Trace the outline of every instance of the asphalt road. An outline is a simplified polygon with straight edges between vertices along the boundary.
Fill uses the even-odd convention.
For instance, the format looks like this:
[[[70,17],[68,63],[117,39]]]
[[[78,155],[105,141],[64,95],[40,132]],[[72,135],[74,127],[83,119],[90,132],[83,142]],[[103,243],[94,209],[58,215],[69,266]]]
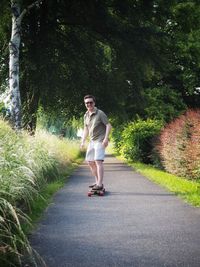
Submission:
[[[44,259],[48,267],[65,267],[69,266],[78,267],[108,267],[130,267],[128,266],[139,267],[200,267],[200,209],[192,207],[177,197],[151,182],[112,156],[107,156],[105,162],[105,178],[104,183],[107,191],[104,197],[87,197],[88,185],[94,181],[90,174],[87,165],[81,165],[69,179],[64,188],[55,195],[53,203],[49,206],[31,239],[32,244]]]

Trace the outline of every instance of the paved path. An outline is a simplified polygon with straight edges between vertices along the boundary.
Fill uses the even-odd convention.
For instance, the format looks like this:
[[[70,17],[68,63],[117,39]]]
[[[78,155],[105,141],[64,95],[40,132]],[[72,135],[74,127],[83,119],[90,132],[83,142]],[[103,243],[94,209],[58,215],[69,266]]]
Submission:
[[[200,267],[200,209],[191,207],[175,196],[162,188],[154,184],[139,174],[135,173],[132,169],[111,156],[107,156],[105,163],[105,181],[107,193],[104,197],[87,197],[88,184],[93,183],[87,166],[83,164],[71,177],[64,188],[57,193],[53,202],[46,211],[42,220],[39,225],[37,230],[32,237],[32,244],[45,259],[48,267],[65,267],[69,266],[78,267],[108,267],[127,267],[131,266],[136,267],[173,267],[177,266],[184,267]]]

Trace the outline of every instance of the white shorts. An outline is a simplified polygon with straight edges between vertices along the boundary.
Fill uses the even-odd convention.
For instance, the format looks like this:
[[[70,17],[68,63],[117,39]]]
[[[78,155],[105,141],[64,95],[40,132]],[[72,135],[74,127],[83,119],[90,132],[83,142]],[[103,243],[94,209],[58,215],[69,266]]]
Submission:
[[[102,142],[96,141],[90,141],[90,142],[87,149],[86,156],[85,160],[88,161],[104,160],[105,152],[105,148],[102,144]]]

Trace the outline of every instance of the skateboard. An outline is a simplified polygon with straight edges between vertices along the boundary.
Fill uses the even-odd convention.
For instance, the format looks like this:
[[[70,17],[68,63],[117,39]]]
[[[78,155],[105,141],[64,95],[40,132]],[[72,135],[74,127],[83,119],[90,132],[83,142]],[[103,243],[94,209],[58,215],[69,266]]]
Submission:
[[[100,190],[96,190],[92,189],[88,192],[88,197],[90,197],[96,195],[100,196],[104,196],[105,192],[105,188],[104,188]]]

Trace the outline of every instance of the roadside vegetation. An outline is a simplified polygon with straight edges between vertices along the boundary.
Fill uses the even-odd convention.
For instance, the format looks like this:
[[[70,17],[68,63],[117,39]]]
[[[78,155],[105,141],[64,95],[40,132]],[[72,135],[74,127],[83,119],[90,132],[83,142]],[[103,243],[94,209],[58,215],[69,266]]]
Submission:
[[[179,196],[187,202],[194,206],[199,207],[200,207],[200,182],[198,181],[194,181],[186,179],[187,178],[177,176],[158,169],[151,165],[148,165],[143,163],[135,162],[129,162],[129,165],[133,167],[136,171],[142,174],[152,181],[166,188],[170,191],[174,193]]]
[[[0,121],[0,266],[19,266],[24,259],[23,255],[35,255],[28,243],[26,235],[30,230],[33,222],[38,218],[49,201],[50,196],[63,185],[67,176],[81,157],[77,142],[71,140],[81,125],[84,112],[83,97],[90,92],[95,96],[97,106],[108,114],[114,129],[112,138],[116,153],[133,163],[136,169],[163,184],[195,205],[200,206],[199,188],[200,172],[200,111],[195,109],[200,107],[200,6],[197,0],[183,1],[179,0],[169,1],[76,1],[42,1],[35,7],[27,12],[18,35],[21,31],[21,41],[20,52],[9,53],[12,24],[12,15],[18,15],[19,9],[24,13],[35,1],[27,0],[13,1],[1,0],[0,19],[0,115],[5,119],[11,121],[21,108],[20,125],[34,137],[23,132],[16,134],[5,121]],[[10,54],[20,57],[19,88],[17,82],[10,82],[10,74],[16,75],[18,70],[9,72]],[[11,112],[11,102],[17,101],[20,107]],[[40,127],[52,133],[52,135],[36,130]],[[9,90],[9,84],[14,86]],[[173,180],[173,187],[169,186]],[[176,185],[181,181],[180,186]]]
[[[0,193],[0,266],[23,266],[23,263],[31,260],[31,266],[42,266],[42,261],[35,251],[31,247],[27,238],[27,235],[32,228],[34,222],[41,216],[42,212],[49,202],[52,196],[64,183],[68,175],[81,159],[79,148],[79,144],[75,141],[65,139],[61,139],[46,132],[42,131],[37,131],[34,137],[26,134],[25,132],[15,133],[8,124],[0,119],[0,185],[1,183]]]
[[[189,110],[163,127],[163,123],[156,120],[143,120],[139,119],[126,125],[119,130],[119,128],[113,131],[113,135],[114,151],[130,164],[135,170],[140,172],[155,182],[165,187],[172,192],[180,196],[188,202],[195,206],[200,206],[200,142],[199,138],[200,134],[200,110],[196,109],[197,110]]]

